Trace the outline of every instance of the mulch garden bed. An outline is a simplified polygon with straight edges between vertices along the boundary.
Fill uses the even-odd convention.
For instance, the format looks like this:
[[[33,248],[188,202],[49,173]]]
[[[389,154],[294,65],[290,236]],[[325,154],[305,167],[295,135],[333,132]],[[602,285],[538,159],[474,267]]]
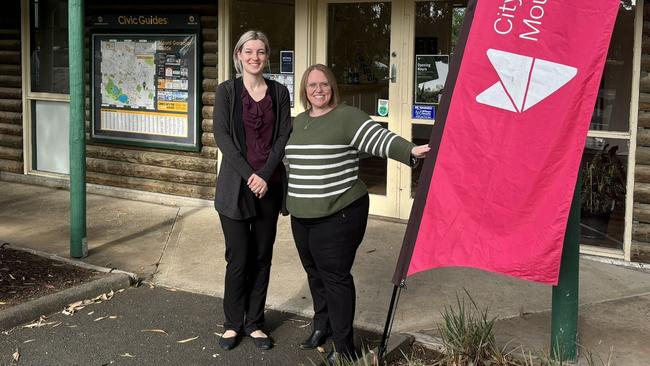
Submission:
[[[97,272],[78,267],[29,253],[0,246],[0,311],[7,308],[30,300],[93,280],[98,274]]]

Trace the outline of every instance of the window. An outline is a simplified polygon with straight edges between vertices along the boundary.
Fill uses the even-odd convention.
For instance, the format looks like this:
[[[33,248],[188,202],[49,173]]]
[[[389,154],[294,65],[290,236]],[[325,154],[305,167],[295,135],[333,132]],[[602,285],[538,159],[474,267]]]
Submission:
[[[31,38],[30,56],[31,72],[31,91],[48,93],[69,94],[68,47],[68,27],[67,0],[33,0],[31,4],[30,32]]]

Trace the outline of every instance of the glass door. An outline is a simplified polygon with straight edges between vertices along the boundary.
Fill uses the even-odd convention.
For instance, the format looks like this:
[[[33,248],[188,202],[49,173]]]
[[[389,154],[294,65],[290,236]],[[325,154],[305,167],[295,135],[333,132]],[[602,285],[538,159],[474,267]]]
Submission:
[[[403,21],[400,1],[352,1],[320,0],[319,4],[316,60],[329,66],[333,71],[338,83],[342,102],[360,108],[385,127],[401,135],[401,113],[399,100],[401,80],[399,65],[402,50],[398,48],[400,36],[399,32]],[[371,214],[393,217],[398,216],[399,202],[399,164],[395,162],[373,157],[362,159],[360,166],[360,177],[368,187],[371,199]]]
[[[405,82],[407,91],[404,97],[404,108],[401,129],[404,137],[408,137],[418,145],[428,143],[434,125],[440,99],[444,90],[451,57],[457,42],[467,2],[466,0],[451,0],[417,1],[409,0],[405,7],[405,19],[412,19],[412,23],[404,26],[408,29],[404,34],[405,54],[409,56],[404,58]],[[403,168],[400,175],[400,201],[399,218],[408,219],[415,194],[421,168],[421,165],[413,169]]]

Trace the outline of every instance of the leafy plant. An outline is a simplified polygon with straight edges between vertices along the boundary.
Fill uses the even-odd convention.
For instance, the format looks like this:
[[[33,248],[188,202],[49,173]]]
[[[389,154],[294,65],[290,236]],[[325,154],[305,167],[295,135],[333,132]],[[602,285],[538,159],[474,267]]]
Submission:
[[[622,204],[625,196],[625,170],[622,163],[616,154],[619,146],[611,146],[607,143],[582,169],[582,173],[581,202],[582,212],[594,215],[609,215],[617,206]]]
[[[446,351],[447,364],[454,365],[483,365],[486,360],[494,361],[493,356],[497,348],[493,332],[493,328],[496,318],[488,316],[488,308],[480,309],[469,293],[464,290],[471,303],[467,307],[464,299],[456,295],[456,308],[445,306],[442,316],[444,322],[438,325],[439,333]]]

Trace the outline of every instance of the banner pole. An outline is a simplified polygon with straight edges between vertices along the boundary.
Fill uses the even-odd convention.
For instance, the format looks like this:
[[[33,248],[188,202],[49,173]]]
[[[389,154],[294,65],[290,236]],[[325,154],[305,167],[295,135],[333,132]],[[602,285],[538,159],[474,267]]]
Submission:
[[[378,348],[378,361],[380,365],[386,351],[387,344],[390,334],[391,329],[394,318],[394,310],[396,309],[398,300],[402,289],[405,285],[405,281],[403,279],[399,285],[394,285],[388,312],[383,333],[382,337],[381,342]]]
[[[70,256],[74,258],[87,257],[86,226],[86,183],[85,179],[86,167],[85,160],[84,87],[84,0],[70,0],[68,4],[69,26],[68,34],[69,40],[69,53],[70,107],[69,113],[70,119],[69,140],[70,178]]]
[[[578,294],[579,282],[579,254],[581,191],[582,181],[581,172],[579,172],[578,178],[571,205],[563,247],[558,284],[552,288],[551,357],[556,360],[563,361],[577,361],[577,329],[579,298]]]

